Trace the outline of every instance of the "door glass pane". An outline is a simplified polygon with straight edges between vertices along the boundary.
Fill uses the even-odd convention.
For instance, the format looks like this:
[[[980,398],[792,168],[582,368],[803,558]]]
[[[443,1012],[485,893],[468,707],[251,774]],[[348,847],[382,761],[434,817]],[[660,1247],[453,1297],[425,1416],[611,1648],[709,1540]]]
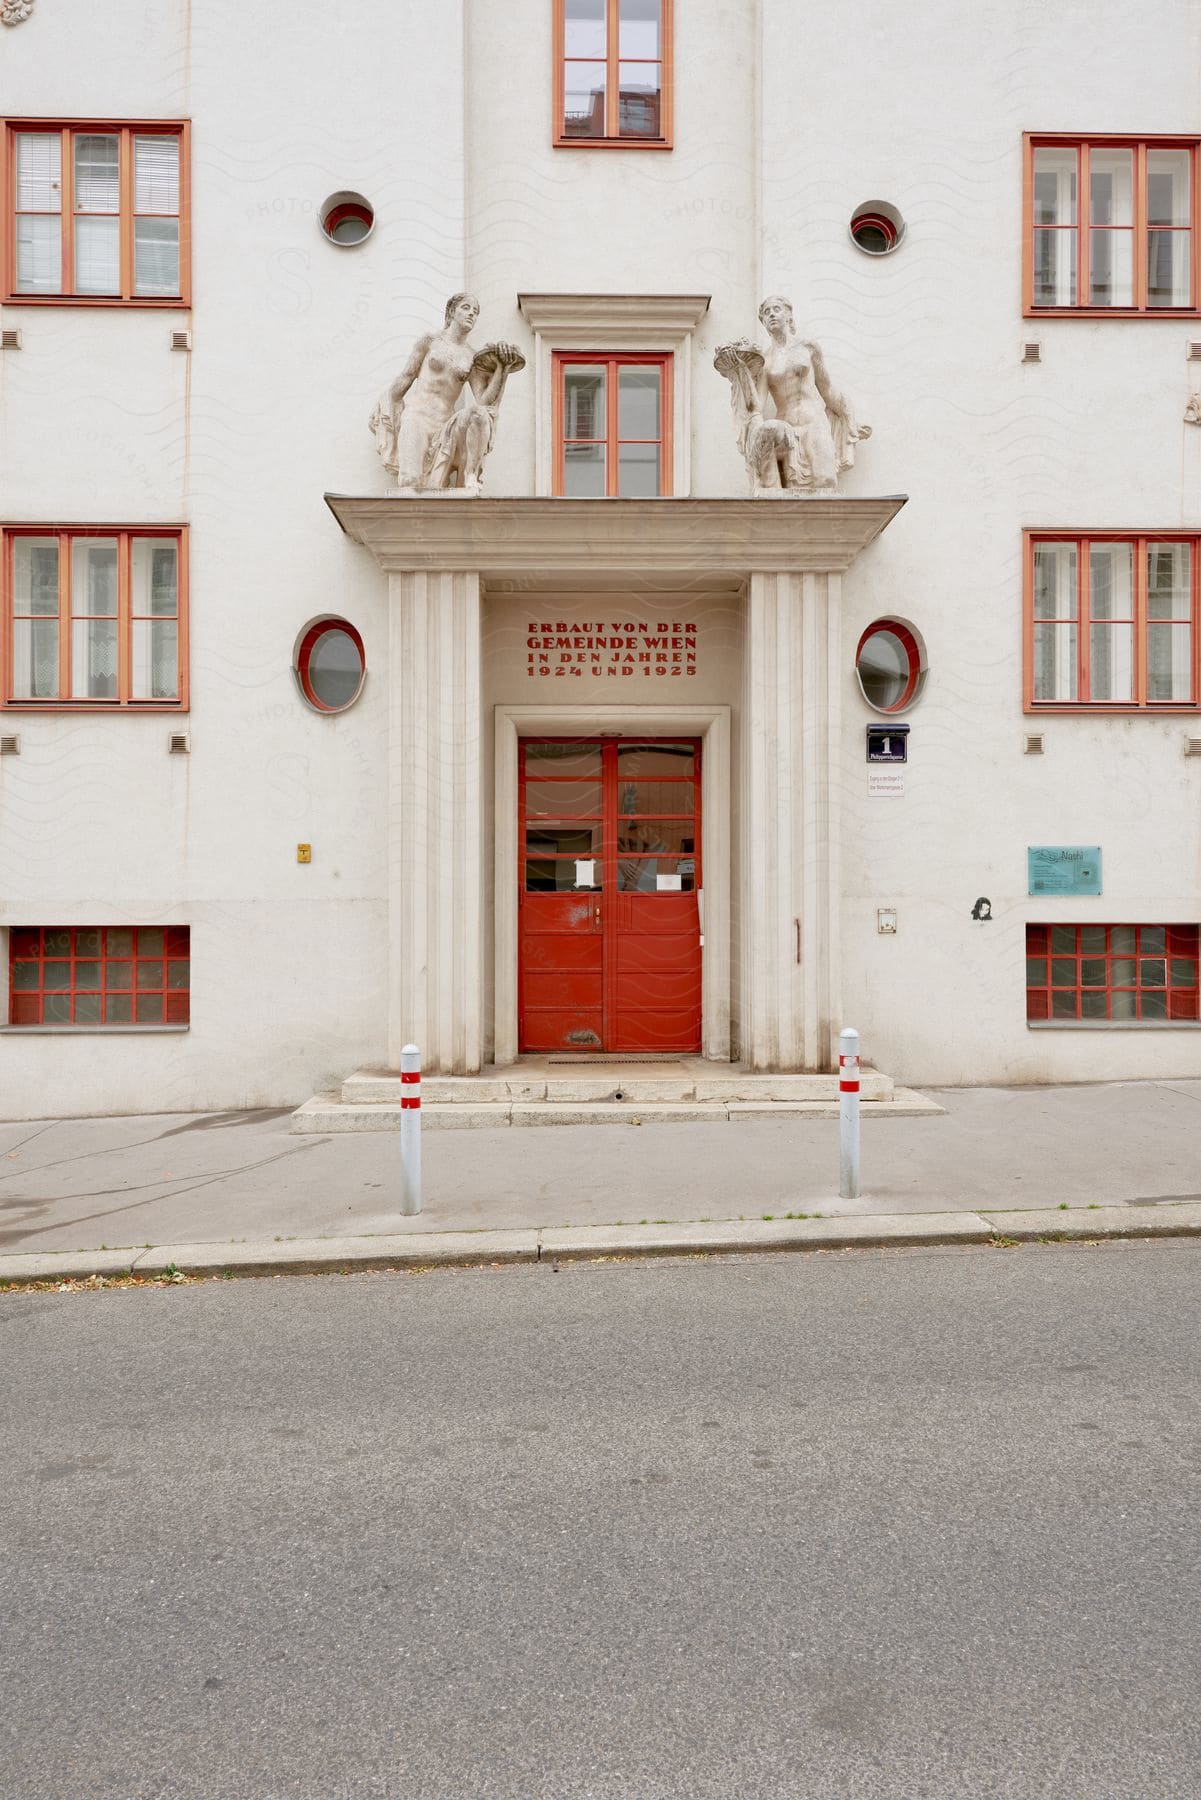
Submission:
[[[622,136],[657,138],[661,133],[660,65],[656,62],[622,62],[619,67],[619,131]]]
[[[1189,225],[1190,152],[1186,149],[1147,149],[1147,220],[1149,225]]]
[[[115,214],[119,212],[119,138],[114,134],[77,133],[74,139],[74,206],[77,213],[104,213]]]
[[[567,137],[603,137],[605,133],[606,111],[606,64],[602,61],[566,61],[564,65],[564,104],[563,135]]]
[[[1132,225],[1133,171],[1133,150],[1092,147],[1089,159],[1090,221],[1093,226],[1108,225]]]
[[[564,444],[563,494],[568,497],[604,497],[606,492],[606,447],[602,444]]]
[[[33,294],[42,293],[58,294],[62,288],[61,243],[61,222],[59,218],[41,215],[23,215],[16,220],[16,292]]]
[[[1094,306],[1129,307],[1133,302],[1133,238],[1130,230],[1092,230],[1090,234],[1090,280],[1089,303]]]
[[[1191,608],[1191,561],[1189,544],[1155,544],[1147,546],[1148,617],[1153,620],[1188,621]]]
[[[119,250],[119,219],[105,217],[79,217],[75,223],[75,291],[81,294],[114,295],[120,293]]]
[[[661,436],[660,421],[661,368],[653,365],[626,365],[618,369],[618,435],[620,439],[658,440]]]
[[[1183,307],[1189,305],[1191,293],[1190,265],[1191,247],[1191,233],[1186,230],[1151,230],[1148,235],[1148,305],[1152,307]]]
[[[177,609],[177,545],[175,539],[159,539],[136,537],[132,543],[132,582],[131,609],[135,616],[175,617]]]
[[[660,492],[660,448],[658,444],[646,443],[621,443],[618,449],[618,497],[631,498],[657,497]]]
[[[618,828],[618,855],[649,856],[690,856],[694,853],[695,837],[695,826],[691,818],[681,819],[620,820]]]
[[[1188,701],[1191,697],[1191,627],[1187,624],[1153,624],[1148,625],[1148,701]]]
[[[134,235],[135,270],[134,290],[137,295],[148,297],[171,297],[180,293],[179,262],[179,221],[173,218],[139,218],[135,220]]]
[[[178,214],[180,209],[179,161],[180,146],[178,137],[161,133],[150,135],[134,135],[134,211],[138,214]]]
[[[692,816],[695,787],[691,781],[630,781],[622,780],[618,790],[618,810],[620,816],[673,814]]]
[[[571,820],[550,822],[541,819],[527,823],[526,842],[527,857],[563,856],[584,858],[601,857],[602,829],[600,822],[592,823]]]
[[[606,436],[606,370],[604,365],[573,364],[565,366],[563,374],[564,383],[563,440],[603,440]]]
[[[56,213],[61,211],[61,132],[43,133],[17,133],[16,140],[16,208],[18,212]]]
[[[1075,304],[1077,272],[1077,232],[1073,229],[1036,229],[1034,233],[1034,265],[1033,302],[1035,306],[1070,306]]]
[[[527,770],[531,776],[538,774],[601,778],[601,748],[597,744],[562,742],[528,742],[523,746]]]
[[[691,744],[623,742],[618,745],[617,756],[620,783],[640,778],[667,776],[692,776],[694,772],[694,748]]]
[[[1091,545],[1089,561],[1090,591],[1090,612],[1094,620],[1133,619],[1133,545],[1129,543],[1105,543]]]
[[[537,781],[526,779],[526,815],[529,819],[575,817],[581,815],[600,816],[602,809],[601,785],[599,781],[572,780]]]
[[[1077,174],[1077,150],[1073,147],[1040,147],[1034,151],[1034,223],[1041,226],[1070,225],[1076,224]]]
[[[113,539],[90,539],[74,538],[72,542],[72,610],[75,615],[115,615],[117,611],[117,541]]]
[[[619,56],[630,59],[658,59],[660,54],[661,9],[660,0],[619,0]]]

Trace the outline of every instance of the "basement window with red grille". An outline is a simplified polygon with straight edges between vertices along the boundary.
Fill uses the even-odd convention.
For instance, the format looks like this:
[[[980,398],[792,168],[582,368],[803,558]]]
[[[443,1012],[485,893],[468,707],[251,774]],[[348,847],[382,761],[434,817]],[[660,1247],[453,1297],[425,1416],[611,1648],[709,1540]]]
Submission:
[[[1166,1023],[1198,1020],[1198,925],[1065,925],[1029,924],[1026,929],[1028,1022],[1069,1023],[1073,1022]]]
[[[14,1026],[77,1026],[188,1025],[189,1019],[190,977],[190,929],[185,926],[166,927],[48,928],[13,928],[10,933],[10,1024]]]

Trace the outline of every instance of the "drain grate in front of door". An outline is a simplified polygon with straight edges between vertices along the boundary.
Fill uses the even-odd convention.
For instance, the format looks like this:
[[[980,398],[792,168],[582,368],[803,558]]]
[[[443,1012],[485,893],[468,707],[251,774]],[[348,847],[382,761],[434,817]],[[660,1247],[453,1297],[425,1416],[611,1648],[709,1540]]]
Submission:
[[[675,1063],[680,1060],[679,1053],[630,1054],[593,1052],[576,1054],[550,1054],[545,1059],[549,1065],[570,1065],[603,1063],[607,1066],[636,1063],[647,1064]]]

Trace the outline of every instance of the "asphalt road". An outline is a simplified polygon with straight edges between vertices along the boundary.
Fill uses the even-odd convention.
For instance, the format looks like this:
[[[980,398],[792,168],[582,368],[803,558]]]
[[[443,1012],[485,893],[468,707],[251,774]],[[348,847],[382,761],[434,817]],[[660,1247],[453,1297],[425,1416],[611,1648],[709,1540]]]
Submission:
[[[785,1256],[751,1260],[224,1282],[154,1291],[0,1297],[0,1793],[15,1797],[346,1796],[741,1800],[748,1796],[1129,1800],[1201,1794],[1201,1594],[1197,1534],[1201,1457],[1200,1245],[1156,1244]]]

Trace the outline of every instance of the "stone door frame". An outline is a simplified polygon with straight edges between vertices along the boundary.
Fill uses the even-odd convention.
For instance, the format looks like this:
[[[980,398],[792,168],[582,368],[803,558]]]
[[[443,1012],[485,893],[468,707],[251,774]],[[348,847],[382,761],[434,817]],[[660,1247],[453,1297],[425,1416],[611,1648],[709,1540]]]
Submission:
[[[520,736],[678,735],[702,738],[703,917],[701,1054],[710,1061],[729,1062],[731,1053],[731,708],[727,705],[524,705],[496,705],[494,722],[495,866],[494,907],[494,1061],[498,1067],[513,1063],[518,1055],[518,881],[519,877],[518,744]]]

